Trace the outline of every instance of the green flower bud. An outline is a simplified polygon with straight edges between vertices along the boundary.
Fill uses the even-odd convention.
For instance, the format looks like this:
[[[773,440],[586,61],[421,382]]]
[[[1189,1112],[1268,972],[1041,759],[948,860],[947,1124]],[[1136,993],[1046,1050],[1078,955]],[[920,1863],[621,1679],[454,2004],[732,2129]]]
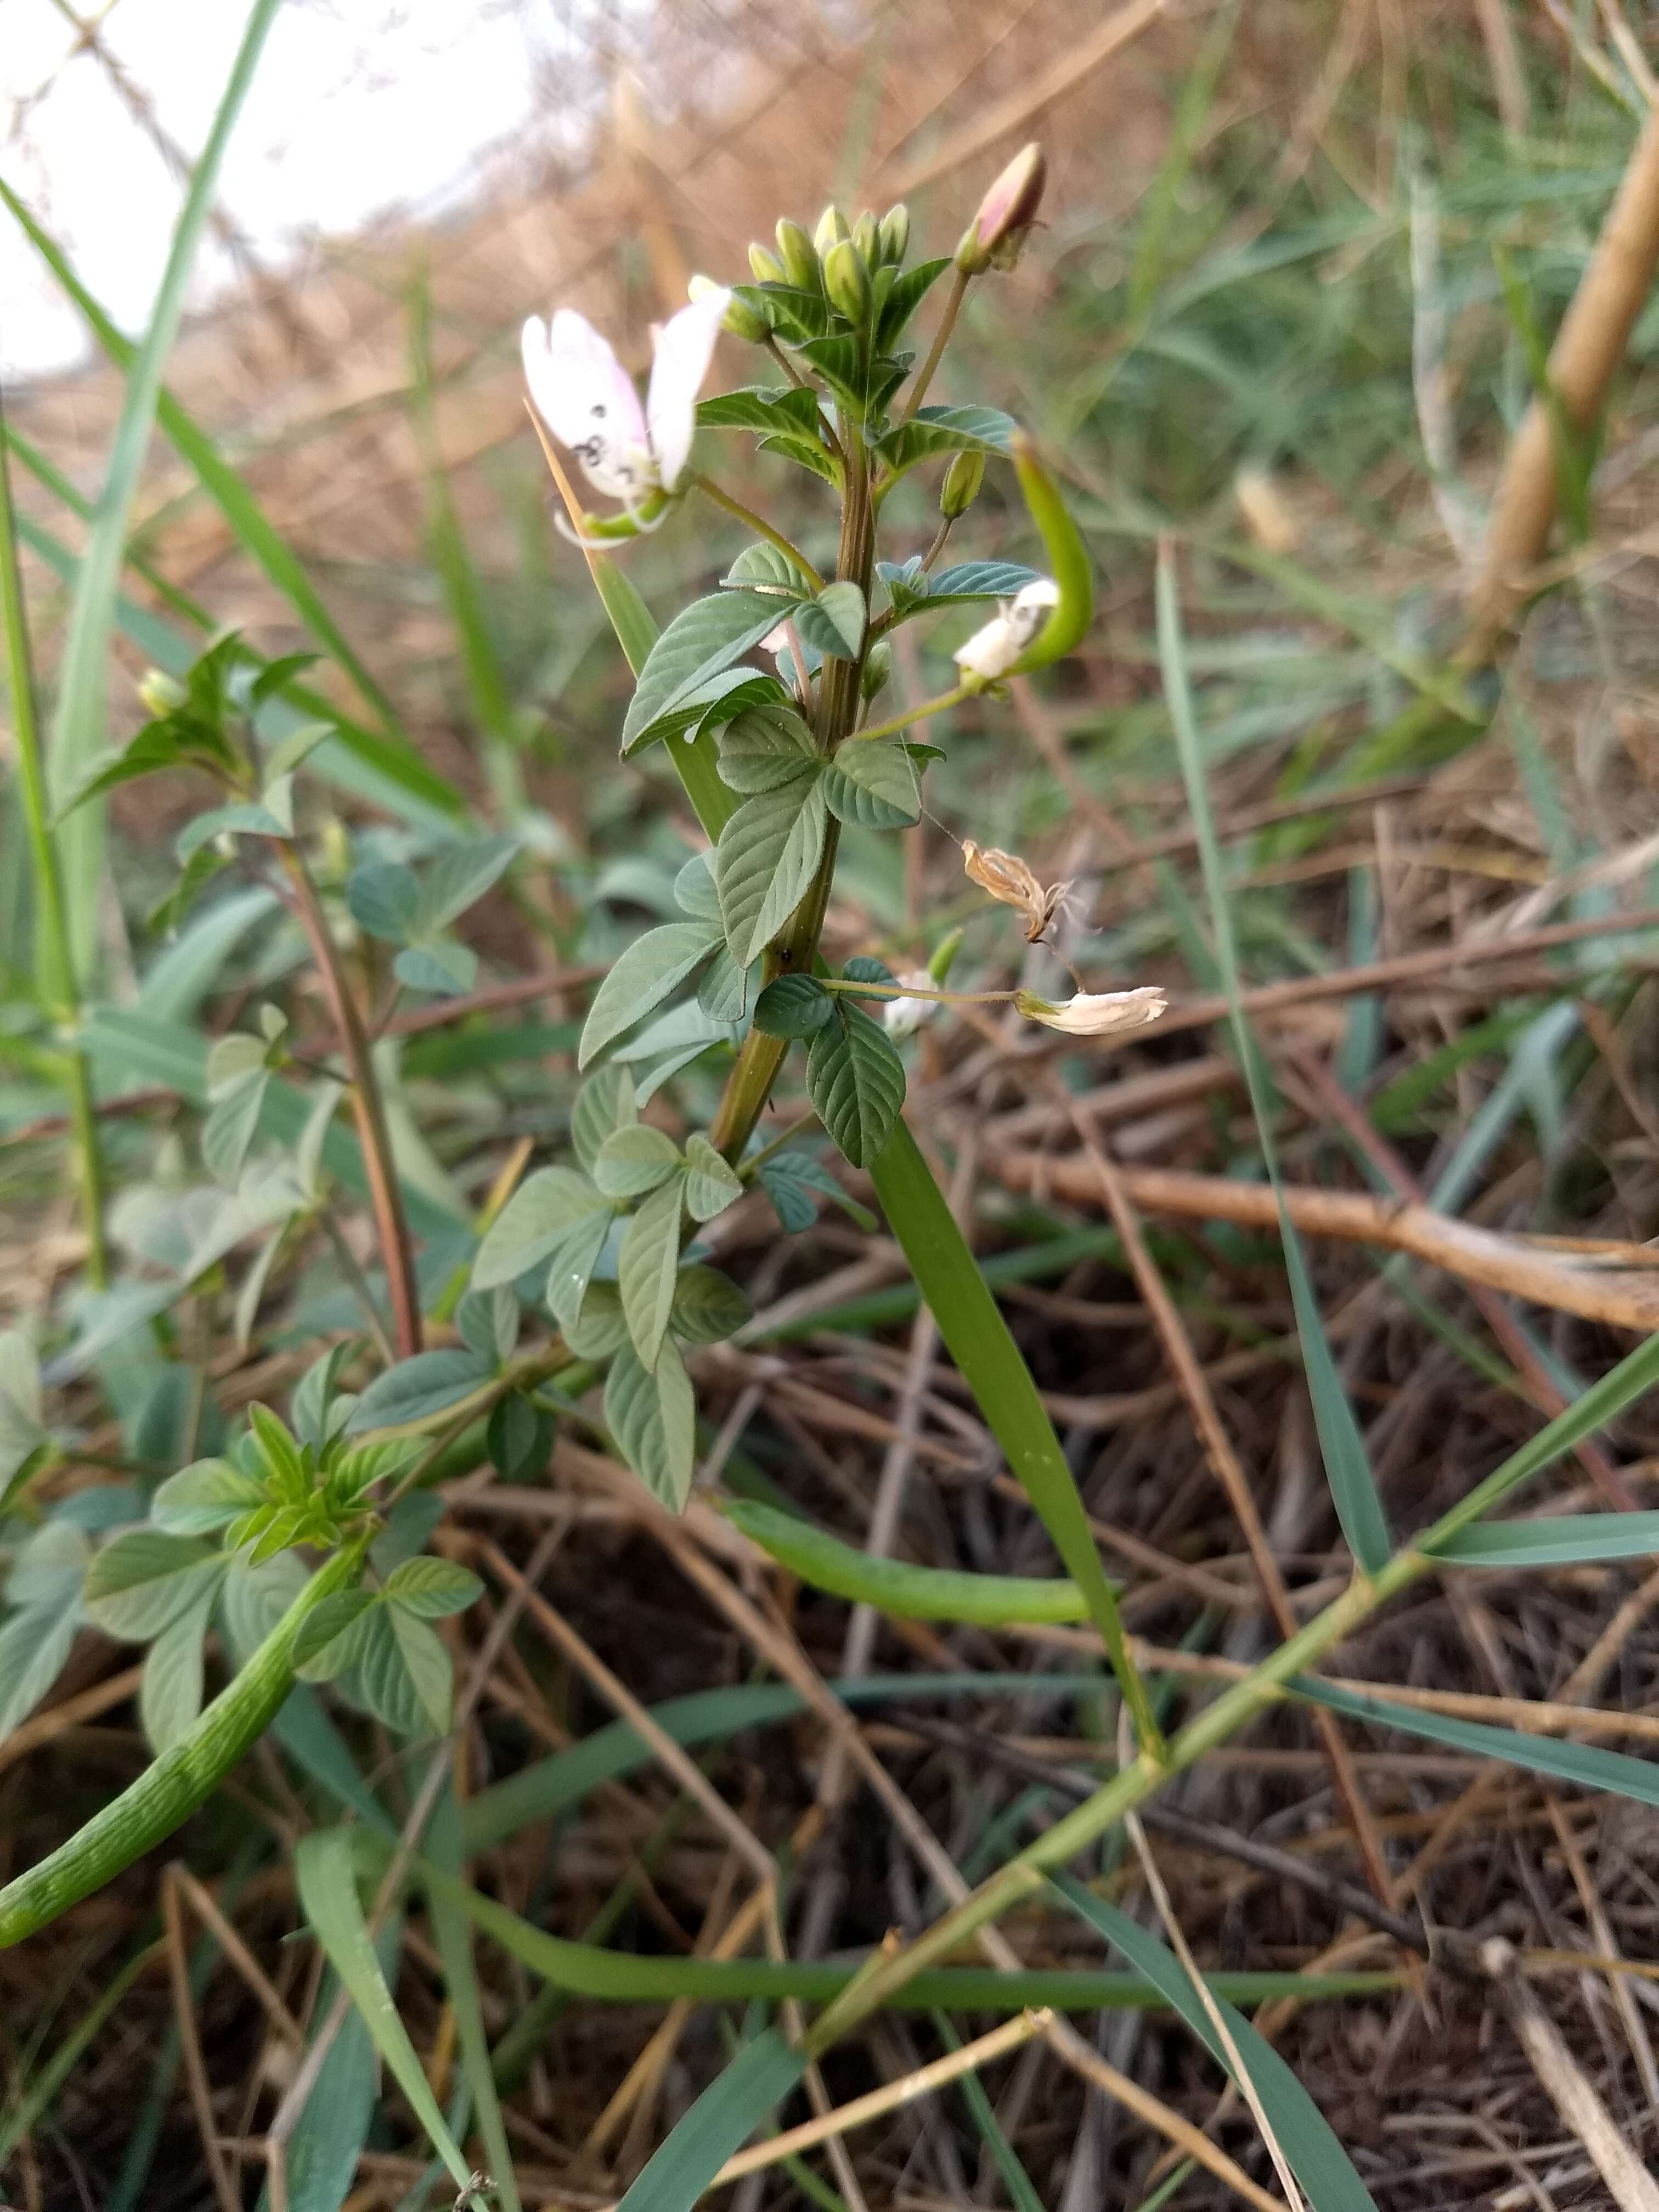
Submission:
[[[824,209],[819,219],[814,235],[814,243],[820,258],[825,258],[832,246],[850,239],[850,229],[844,214],[838,207],[832,204]]]
[[[140,700],[152,717],[161,720],[184,705],[188,696],[184,687],[167,673],[157,668],[150,668],[140,681],[137,689]]]
[[[866,210],[860,213],[852,228],[853,241],[867,264],[872,267],[878,265],[880,257],[877,222],[872,212]]]
[[[908,208],[900,202],[888,211],[878,225],[879,258],[884,262],[897,265],[903,263],[908,245],[910,223]]]
[[[869,270],[865,259],[849,237],[831,245],[823,258],[824,288],[830,300],[840,313],[856,325],[862,325],[867,316],[872,300]]]
[[[783,263],[758,242],[750,244],[748,249],[748,258],[752,274],[757,282],[781,283],[789,282]]]
[[[1007,270],[1014,267],[1025,238],[1036,216],[1046,183],[1046,161],[1041,147],[1033,141],[1018,154],[988,190],[973,222],[957,246],[955,264],[963,274],[975,275],[992,266]]]
[[[767,326],[761,317],[742,301],[733,296],[722,319],[722,329],[751,343],[761,343],[767,335]],[[688,283],[688,296],[694,301],[714,291],[724,289],[705,276],[700,274],[692,276]]]
[[[947,469],[941,489],[939,502],[941,515],[952,521],[961,517],[973,503],[980,492],[984,475],[987,457],[982,450],[964,450],[954,455]]]
[[[822,283],[818,257],[812,242],[802,227],[785,217],[777,222],[775,234],[780,256],[789,283],[799,288],[817,290]]]
[[[890,680],[892,660],[891,647],[885,639],[878,641],[869,648],[865,659],[861,677],[862,696],[866,702],[872,700]]]

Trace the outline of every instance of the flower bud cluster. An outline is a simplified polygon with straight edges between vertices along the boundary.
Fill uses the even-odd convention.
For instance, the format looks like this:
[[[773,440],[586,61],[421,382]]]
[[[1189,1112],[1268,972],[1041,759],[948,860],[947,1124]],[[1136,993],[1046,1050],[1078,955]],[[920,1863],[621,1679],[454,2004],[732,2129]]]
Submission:
[[[757,242],[748,247],[749,267],[756,281],[823,292],[840,313],[855,325],[865,322],[873,305],[873,279],[880,268],[902,265],[909,241],[909,215],[902,203],[879,218],[867,209],[851,222],[843,210],[833,204],[824,209],[811,235],[798,222],[784,217],[775,227],[775,248]]]

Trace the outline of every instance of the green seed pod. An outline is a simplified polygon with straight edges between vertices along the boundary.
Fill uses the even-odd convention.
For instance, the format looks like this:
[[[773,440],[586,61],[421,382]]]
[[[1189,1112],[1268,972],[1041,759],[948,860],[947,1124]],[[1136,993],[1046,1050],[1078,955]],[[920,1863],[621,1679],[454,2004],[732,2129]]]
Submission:
[[[867,265],[872,268],[879,264],[880,258],[877,221],[872,210],[866,210],[860,213],[852,228],[852,239]]]
[[[986,456],[981,449],[958,452],[949,464],[941,489],[939,502],[941,515],[952,521],[965,514],[979,495],[985,471]]]
[[[949,974],[963,940],[963,931],[959,926],[948,933],[935,948],[927,963],[927,972],[935,986],[942,990],[945,986]]]
[[[869,270],[864,258],[849,237],[831,245],[823,258],[825,289],[836,308],[855,325],[863,325],[870,310],[872,295]]]
[[[748,258],[752,274],[757,282],[782,283],[789,281],[784,264],[764,246],[756,241],[748,247]]]
[[[814,243],[820,258],[825,258],[832,246],[850,239],[850,229],[845,216],[838,207],[832,204],[824,209],[819,219],[814,235]]]
[[[884,640],[879,640],[868,649],[864,664],[861,677],[862,696],[866,702],[872,700],[890,680],[892,659],[890,645]]]
[[[788,282],[798,288],[817,290],[821,285],[821,273],[817,252],[802,227],[786,217],[778,222],[775,233],[779,253]]]
[[[903,203],[899,203],[888,211],[878,225],[879,257],[883,262],[898,265],[903,263],[908,245],[910,222],[908,209]]]

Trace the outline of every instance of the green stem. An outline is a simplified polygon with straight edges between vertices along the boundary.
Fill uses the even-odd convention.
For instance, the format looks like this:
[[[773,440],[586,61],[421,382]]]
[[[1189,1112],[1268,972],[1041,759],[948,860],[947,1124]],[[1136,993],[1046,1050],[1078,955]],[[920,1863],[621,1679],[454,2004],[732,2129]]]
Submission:
[[[712,501],[769,543],[809,580],[815,592],[823,589],[823,580],[818,572],[787,537],[702,472],[694,472],[689,482]]]
[[[934,697],[880,724],[858,730],[851,733],[860,740],[885,738],[919,720],[947,710],[974,695],[973,687],[963,683],[946,693]]]
[[[921,404],[957,323],[971,277],[959,268],[954,274],[952,285],[939,325],[922,368],[915,378],[899,419],[901,423],[909,421]]]
[[[0,416],[0,619],[9,677],[19,783],[36,880],[41,948],[41,977],[49,1001],[48,1016],[59,1028],[71,1028],[78,1018],[78,995],[58,851],[52,826],[33,692],[31,648],[16,538],[3,419]],[[101,1157],[88,1062],[78,1045],[70,1045],[64,1055],[64,1081],[74,1136],[75,1169],[88,1243],[87,1273],[92,1287],[101,1290],[108,1280],[108,1257],[103,1227]]]
[[[382,1257],[386,1266],[398,1358],[409,1358],[422,1350],[422,1328],[419,1294],[411,1243],[378,1079],[362,1015],[347,980],[314,884],[301,856],[291,843],[277,846],[292,890],[294,906],[307,935],[330,1006],[347,1072]]]

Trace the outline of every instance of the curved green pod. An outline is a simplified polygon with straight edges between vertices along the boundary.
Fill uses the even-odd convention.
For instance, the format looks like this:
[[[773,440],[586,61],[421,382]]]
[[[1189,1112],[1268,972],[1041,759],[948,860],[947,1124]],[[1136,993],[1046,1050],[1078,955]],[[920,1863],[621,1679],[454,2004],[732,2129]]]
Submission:
[[[1010,450],[1025,504],[1043,540],[1048,569],[1060,590],[1060,599],[1037,636],[1006,672],[1010,675],[1025,674],[1047,665],[1073,650],[1087,632],[1094,615],[1094,587],[1092,567],[1085,542],[1051,476],[1044,470],[1030,434],[1019,430],[1010,438]]]
[[[0,1948],[15,1944],[99,1888],[173,1831],[218,1788],[274,1717],[295,1682],[291,1655],[301,1624],[322,1598],[356,1583],[373,1531],[368,1531],[322,1565],[248,1662],[201,1713],[192,1728],[64,1844],[0,1890]]]

